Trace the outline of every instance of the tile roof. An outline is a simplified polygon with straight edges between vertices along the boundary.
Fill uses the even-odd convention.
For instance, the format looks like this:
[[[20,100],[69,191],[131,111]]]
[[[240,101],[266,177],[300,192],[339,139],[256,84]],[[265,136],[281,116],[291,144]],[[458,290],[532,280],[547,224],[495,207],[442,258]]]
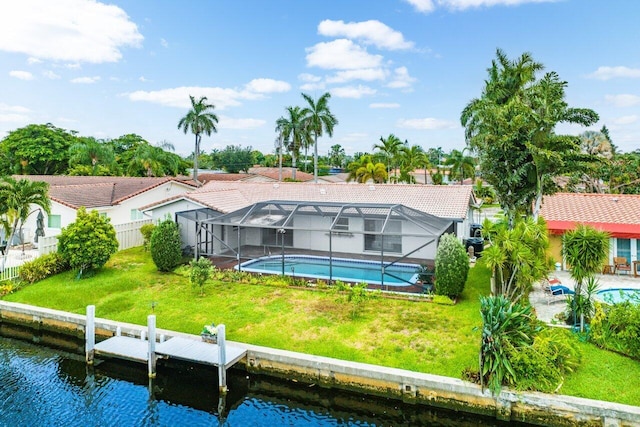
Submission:
[[[442,218],[459,219],[466,219],[472,200],[472,187],[455,185],[442,186],[424,185],[385,184],[369,185],[364,184],[304,183],[285,183],[233,182],[212,181],[192,192],[186,193],[183,197],[224,213],[228,213],[261,201],[278,200],[323,201],[323,202],[401,204]],[[156,203],[163,204],[167,200]],[[153,208],[152,204],[145,208]]]
[[[275,181],[279,181],[279,168],[275,167],[253,167],[249,169],[249,173],[264,176],[270,178]],[[296,169],[296,180],[304,182],[313,180],[315,175],[308,173],[304,172]],[[282,179],[291,179],[293,169],[288,167],[282,167]]]
[[[171,177],[116,177],[108,176],[104,177],[90,176],[32,175],[23,175],[13,177],[19,179],[25,178],[34,181],[40,181],[49,183],[49,197],[53,200],[62,204],[76,209],[81,206],[92,208],[116,205],[125,200],[168,182],[173,181],[192,186],[189,182],[180,181]]]
[[[557,193],[557,194],[544,197],[540,214],[547,222],[548,229],[553,232],[562,232],[572,228],[578,223],[590,224],[601,230],[607,231],[619,237],[623,234],[635,233],[640,235],[640,195],[587,194],[583,193]]]

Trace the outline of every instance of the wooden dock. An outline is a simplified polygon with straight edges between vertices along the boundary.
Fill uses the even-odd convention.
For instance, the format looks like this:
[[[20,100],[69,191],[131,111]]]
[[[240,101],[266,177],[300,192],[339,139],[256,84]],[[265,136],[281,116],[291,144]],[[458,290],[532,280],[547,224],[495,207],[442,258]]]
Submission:
[[[218,325],[217,344],[209,343],[194,339],[174,336],[166,340],[161,336],[159,342],[156,338],[155,315],[148,316],[147,330],[140,329],[140,338],[121,336],[118,328],[115,336],[95,344],[95,306],[88,306],[87,310],[85,331],[86,339],[86,362],[92,365],[95,354],[147,364],[149,377],[154,378],[156,374],[156,363],[158,359],[174,358],[180,360],[218,367],[220,393],[226,393],[226,370],[246,356],[247,350],[241,347],[226,344],[226,334],[224,325]]]

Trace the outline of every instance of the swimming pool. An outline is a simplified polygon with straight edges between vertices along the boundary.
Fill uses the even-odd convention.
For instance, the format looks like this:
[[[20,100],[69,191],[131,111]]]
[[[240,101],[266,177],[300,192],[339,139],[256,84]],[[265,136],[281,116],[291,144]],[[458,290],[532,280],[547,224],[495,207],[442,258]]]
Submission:
[[[313,278],[339,280],[347,282],[364,282],[376,285],[382,284],[381,275],[381,262],[339,258],[332,258],[330,275],[330,257],[325,257],[305,255],[284,255],[284,274],[290,276],[296,276]],[[397,263],[385,268],[384,272],[384,285],[393,286],[409,286],[417,283],[419,264]],[[274,255],[243,262],[240,266],[242,271],[271,274],[282,274],[283,268],[283,257],[279,255]]]
[[[614,304],[622,302],[627,301],[640,304],[640,289],[622,288],[616,288],[603,290],[597,292],[597,298],[602,301],[607,303]]]

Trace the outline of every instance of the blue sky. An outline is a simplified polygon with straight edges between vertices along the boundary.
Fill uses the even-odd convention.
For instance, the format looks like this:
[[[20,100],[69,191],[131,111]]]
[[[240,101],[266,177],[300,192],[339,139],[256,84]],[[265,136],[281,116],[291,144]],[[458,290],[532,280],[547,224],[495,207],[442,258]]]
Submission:
[[[303,105],[301,91],[317,97],[327,91],[333,94],[329,105],[339,121],[332,138],[324,137],[319,140],[319,152],[326,153],[333,144],[341,144],[347,152],[370,151],[379,138],[392,133],[411,144],[448,150],[464,148],[464,134],[459,122],[460,111],[473,98],[480,95],[487,70],[499,46],[513,59],[526,51],[569,83],[566,97],[571,106],[593,108],[602,118],[592,129],[608,126],[614,143],[624,152],[640,148],[640,34],[637,19],[640,14],[640,2],[623,0],[206,0],[173,1],[119,0],[104,3],[86,0],[22,0],[1,3],[0,10],[0,135],[30,123],[49,123],[88,136],[111,138],[134,132],[153,143],[165,140],[174,144],[178,153],[185,155],[193,151],[193,137],[177,130],[178,121],[189,109],[189,94],[208,97],[220,119],[217,133],[203,138],[202,149],[207,151],[233,144],[273,153],[275,123],[289,105]],[[560,127],[557,131],[578,134],[583,128]]]

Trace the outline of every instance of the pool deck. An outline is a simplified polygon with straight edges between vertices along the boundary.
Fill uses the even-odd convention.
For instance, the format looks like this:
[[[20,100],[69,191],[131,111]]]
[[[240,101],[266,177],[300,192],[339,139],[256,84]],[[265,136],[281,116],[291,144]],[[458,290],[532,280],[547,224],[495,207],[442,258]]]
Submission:
[[[536,283],[533,290],[529,296],[530,303],[535,308],[538,319],[551,324],[556,315],[562,312],[566,309],[566,303],[564,298],[553,297],[550,301],[548,294],[545,294],[540,283]],[[623,274],[619,275],[611,274],[599,274],[595,276],[599,283],[598,290],[615,289],[623,288],[628,289],[636,289],[640,290],[640,277],[636,278],[631,274]],[[572,279],[569,271],[553,271],[548,277],[559,279],[561,283],[571,289],[575,289],[575,281]]]

